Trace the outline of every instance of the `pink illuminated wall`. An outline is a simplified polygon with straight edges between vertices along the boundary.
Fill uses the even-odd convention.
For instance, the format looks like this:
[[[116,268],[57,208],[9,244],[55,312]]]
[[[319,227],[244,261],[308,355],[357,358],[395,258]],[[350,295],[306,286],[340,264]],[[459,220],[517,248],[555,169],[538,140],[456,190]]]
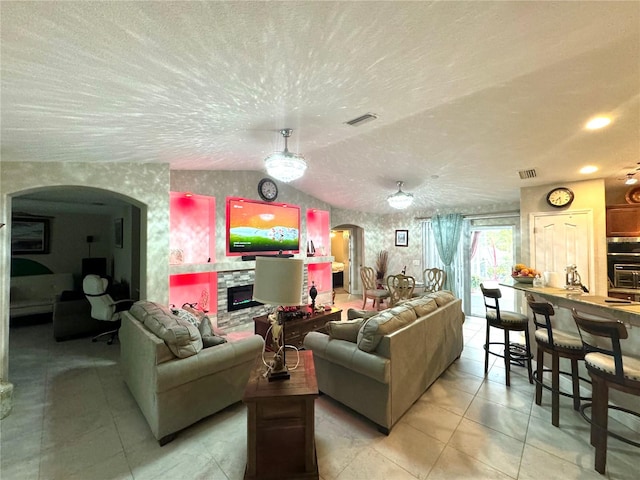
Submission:
[[[183,192],[170,192],[170,236],[171,264],[182,263],[194,264],[215,262],[215,198],[206,196],[194,195]]]
[[[179,308],[185,303],[197,303],[197,309],[213,313],[217,313],[217,273],[213,272],[207,272],[203,273],[170,275],[170,285],[169,302]]]
[[[308,284],[310,288],[313,282],[315,282],[315,286],[319,292],[331,291],[333,289],[331,263],[329,262],[322,263],[308,264]]]
[[[330,255],[329,226],[329,212],[327,211],[315,209],[309,209],[307,212],[307,241],[312,240],[316,251],[315,255],[318,256]]]
[[[329,212],[317,209],[309,209],[307,212],[307,241],[312,240],[315,248],[315,256],[325,256],[330,254],[329,223]],[[310,286],[314,282],[319,293],[333,290],[331,263],[329,262],[308,264],[308,285]]]

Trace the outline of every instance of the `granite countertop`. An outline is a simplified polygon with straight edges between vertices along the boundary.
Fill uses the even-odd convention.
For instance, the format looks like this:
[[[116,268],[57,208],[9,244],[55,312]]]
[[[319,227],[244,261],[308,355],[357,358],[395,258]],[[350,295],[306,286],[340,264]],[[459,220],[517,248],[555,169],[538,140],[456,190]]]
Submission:
[[[585,293],[579,290],[568,290],[563,288],[543,287],[534,287],[530,284],[521,283],[511,280],[500,282],[500,285],[531,293],[537,294],[562,307],[569,308],[575,308],[590,314],[599,315],[617,319],[632,325],[640,326],[640,302],[634,302],[608,297]]]

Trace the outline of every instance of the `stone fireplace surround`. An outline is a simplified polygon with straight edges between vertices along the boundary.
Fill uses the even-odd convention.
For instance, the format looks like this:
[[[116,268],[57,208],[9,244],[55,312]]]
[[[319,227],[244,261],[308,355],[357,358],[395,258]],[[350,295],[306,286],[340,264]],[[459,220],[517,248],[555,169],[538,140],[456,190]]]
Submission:
[[[236,262],[217,265],[217,314],[209,316],[217,327],[223,330],[237,328],[251,323],[254,317],[266,314],[272,310],[271,306],[260,305],[229,312],[228,307],[227,288],[235,286],[242,286],[254,283],[255,273],[255,262],[251,261],[242,263]],[[308,293],[308,264],[305,262],[303,279],[302,300],[305,303],[309,302]],[[320,292],[316,300],[317,303],[327,303],[331,301],[331,292]],[[316,257],[313,262],[331,261],[333,257]]]

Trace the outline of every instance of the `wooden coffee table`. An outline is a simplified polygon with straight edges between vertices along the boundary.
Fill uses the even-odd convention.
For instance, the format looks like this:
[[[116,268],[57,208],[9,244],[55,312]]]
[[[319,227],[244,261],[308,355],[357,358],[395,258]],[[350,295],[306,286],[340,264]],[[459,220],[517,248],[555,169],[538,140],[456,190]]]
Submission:
[[[319,479],[315,445],[314,416],[314,402],[318,392],[312,351],[300,351],[300,362],[296,370],[290,370],[291,379],[268,382],[264,375],[265,369],[262,358],[258,358],[252,371],[242,400],[248,407],[247,427],[247,464],[244,476],[245,480],[269,479]],[[287,364],[295,365],[296,353],[287,354]]]
[[[303,348],[303,341],[307,333],[314,331],[324,332],[327,321],[340,321],[342,310],[337,308],[332,308],[323,312],[311,314],[308,318],[304,318],[287,320],[285,327],[285,343],[299,348]],[[270,332],[267,334],[270,324],[267,314],[257,317],[253,317],[255,333],[261,335],[265,340],[267,350],[271,350],[272,341]],[[306,308],[308,313],[312,310],[308,307],[301,307]]]

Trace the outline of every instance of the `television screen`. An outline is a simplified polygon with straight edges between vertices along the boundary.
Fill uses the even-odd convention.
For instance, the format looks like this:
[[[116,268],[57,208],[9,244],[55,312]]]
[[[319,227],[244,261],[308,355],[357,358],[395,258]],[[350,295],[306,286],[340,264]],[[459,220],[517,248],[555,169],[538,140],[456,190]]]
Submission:
[[[274,203],[266,203],[247,199],[227,197],[227,254],[277,253],[281,251],[285,253],[299,253],[300,208],[296,206]]]

